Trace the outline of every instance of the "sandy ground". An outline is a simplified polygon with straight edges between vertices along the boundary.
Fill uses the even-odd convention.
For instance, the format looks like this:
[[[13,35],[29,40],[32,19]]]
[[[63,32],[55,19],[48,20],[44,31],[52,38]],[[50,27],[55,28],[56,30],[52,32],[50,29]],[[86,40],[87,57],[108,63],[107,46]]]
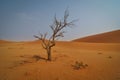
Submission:
[[[42,59],[47,57],[46,51],[42,48],[39,42],[17,42],[15,43],[0,43],[0,80],[120,80],[120,43],[90,43],[70,42],[57,42],[57,44],[52,50],[52,60],[53,61],[49,62],[44,59]],[[88,67],[77,70],[74,69],[72,65],[74,65],[76,61],[81,62],[88,65]],[[41,56],[41,59],[40,60],[36,61],[36,59],[32,57],[35,55],[37,55]]]

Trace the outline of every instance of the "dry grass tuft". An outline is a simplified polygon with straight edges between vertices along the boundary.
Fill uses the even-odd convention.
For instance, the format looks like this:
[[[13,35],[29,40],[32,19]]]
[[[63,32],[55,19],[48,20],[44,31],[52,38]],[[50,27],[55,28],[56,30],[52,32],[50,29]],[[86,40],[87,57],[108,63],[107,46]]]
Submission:
[[[83,63],[84,62],[80,62],[76,61],[74,65],[72,65],[73,69],[77,70],[82,69],[88,67],[88,65]]]

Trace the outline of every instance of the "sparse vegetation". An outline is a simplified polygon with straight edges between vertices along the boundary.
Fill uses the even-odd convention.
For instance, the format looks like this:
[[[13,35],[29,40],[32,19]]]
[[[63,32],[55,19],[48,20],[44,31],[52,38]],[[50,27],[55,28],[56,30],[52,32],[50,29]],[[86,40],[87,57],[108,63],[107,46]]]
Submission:
[[[52,28],[52,33],[50,37],[47,39],[46,36],[47,38],[47,33],[43,34],[39,33],[41,34],[38,36],[34,35],[34,37],[40,40],[41,40],[42,47],[46,50],[48,56],[47,60],[51,61],[51,49],[54,45],[55,47],[56,41],[57,39],[61,37],[64,37],[63,33],[64,33],[66,32],[62,30],[67,27],[72,26],[74,21],[68,22],[67,20],[69,16],[69,13],[67,9],[64,14],[64,19],[62,20],[58,20],[55,15],[54,20],[54,21],[52,25],[50,25],[51,30]]]
[[[83,63],[84,62],[80,62],[76,61],[74,65],[72,65],[73,69],[77,70],[88,67],[88,65]]]

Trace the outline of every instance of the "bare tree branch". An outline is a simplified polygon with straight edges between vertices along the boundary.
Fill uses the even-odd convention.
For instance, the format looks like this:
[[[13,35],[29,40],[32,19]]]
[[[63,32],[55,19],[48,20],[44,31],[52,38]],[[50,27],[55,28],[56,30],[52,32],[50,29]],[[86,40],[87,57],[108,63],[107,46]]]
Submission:
[[[68,17],[69,17],[69,13],[67,9],[66,11],[65,9],[64,18],[63,20],[59,20],[56,18],[56,14],[54,17],[54,21],[52,25],[50,25],[51,31],[52,29],[52,34],[48,39],[47,41],[47,33],[43,34],[39,33],[39,36],[34,35],[34,37],[40,40],[41,40],[42,47],[47,51],[48,56],[48,60],[51,60],[51,49],[54,45],[55,47],[56,41],[56,39],[60,37],[64,37],[64,35],[65,31],[62,30],[66,27],[72,26],[75,24],[72,24],[76,21],[74,20],[70,22],[67,21]]]

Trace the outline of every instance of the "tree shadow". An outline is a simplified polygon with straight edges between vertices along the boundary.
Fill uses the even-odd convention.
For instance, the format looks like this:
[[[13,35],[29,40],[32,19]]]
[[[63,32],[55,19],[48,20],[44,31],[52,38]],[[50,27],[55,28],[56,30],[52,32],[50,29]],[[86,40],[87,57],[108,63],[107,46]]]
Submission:
[[[36,61],[43,60],[47,61],[47,59],[43,57],[37,55],[33,55],[32,58],[34,58]]]
[[[34,56],[27,55],[26,55],[19,56],[24,59],[13,62],[13,66],[12,64],[10,67],[7,68],[12,69],[14,68],[25,64],[32,63],[42,60],[47,61],[47,59],[38,55],[32,55]]]

